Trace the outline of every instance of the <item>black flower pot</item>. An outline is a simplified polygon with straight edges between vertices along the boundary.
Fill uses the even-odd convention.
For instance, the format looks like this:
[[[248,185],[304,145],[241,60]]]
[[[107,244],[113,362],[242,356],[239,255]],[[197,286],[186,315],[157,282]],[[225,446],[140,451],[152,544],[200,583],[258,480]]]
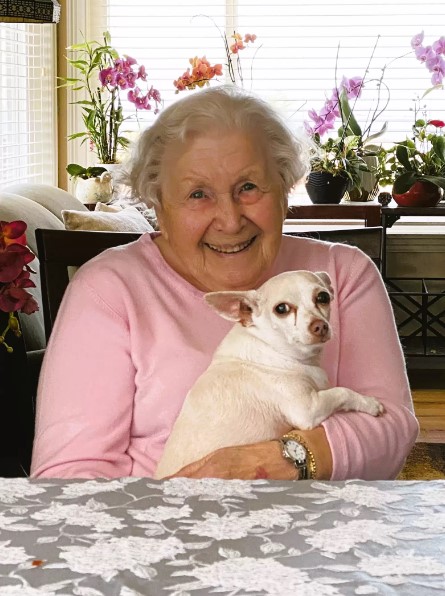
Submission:
[[[306,182],[306,189],[311,201],[315,204],[338,204],[345,194],[349,183],[349,179],[342,176],[335,176],[328,172],[312,172],[310,173]]]

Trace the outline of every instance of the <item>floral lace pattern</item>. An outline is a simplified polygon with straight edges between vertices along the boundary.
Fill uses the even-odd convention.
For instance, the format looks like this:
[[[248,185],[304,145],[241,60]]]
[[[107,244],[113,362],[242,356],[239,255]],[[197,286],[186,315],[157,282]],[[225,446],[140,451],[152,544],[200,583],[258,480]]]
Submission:
[[[218,593],[232,596],[297,594],[303,596],[394,594],[409,596],[445,594],[445,481],[413,482],[365,482],[361,481],[331,482],[286,482],[171,479],[163,482],[146,479],[125,478],[120,480],[58,481],[32,481],[25,479],[0,479],[0,596],[68,595],[95,596],[114,594],[121,596],[161,595],[189,596]]]

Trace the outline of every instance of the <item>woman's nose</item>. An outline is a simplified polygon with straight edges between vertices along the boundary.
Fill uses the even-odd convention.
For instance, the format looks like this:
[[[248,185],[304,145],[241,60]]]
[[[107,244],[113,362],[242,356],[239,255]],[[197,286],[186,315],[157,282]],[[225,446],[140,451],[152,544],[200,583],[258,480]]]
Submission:
[[[229,194],[225,194],[223,195],[219,195],[216,204],[215,224],[219,230],[229,233],[237,233],[244,224],[244,213],[243,206]]]

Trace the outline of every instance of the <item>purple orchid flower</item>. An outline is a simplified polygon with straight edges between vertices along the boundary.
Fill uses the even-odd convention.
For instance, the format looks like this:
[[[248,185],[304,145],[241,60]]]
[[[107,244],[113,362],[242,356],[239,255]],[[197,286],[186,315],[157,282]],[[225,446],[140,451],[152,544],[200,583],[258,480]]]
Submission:
[[[434,51],[431,46],[425,46],[427,47],[420,46],[415,49],[415,53],[416,57],[420,62],[424,62],[425,63],[429,60],[433,59],[436,55]]]
[[[421,46],[422,43],[424,38],[424,33],[422,30],[422,32],[414,36],[411,40],[411,47],[414,49],[420,46]]]
[[[362,77],[355,77],[348,79],[343,76],[340,88],[341,87],[346,92],[348,99],[352,99],[356,98],[360,96],[364,81]]]
[[[445,54],[445,37],[442,36],[437,40],[433,43],[432,47],[434,51],[438,54]]]
[[[116,70],[110,67],[102,70],[99,73],[99,79],[103,87],[104,86],[116,86],[116,78],[117,74]]]

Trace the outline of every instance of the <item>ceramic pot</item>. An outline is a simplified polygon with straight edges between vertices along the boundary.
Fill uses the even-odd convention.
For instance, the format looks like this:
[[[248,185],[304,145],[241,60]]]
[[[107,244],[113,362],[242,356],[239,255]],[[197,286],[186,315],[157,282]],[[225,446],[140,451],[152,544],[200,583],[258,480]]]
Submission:
[[[101,176],[85,179],[77,178],[75,192],[77,198],[84,204],[91,204],[100,202],[107,203],[111,201],[113,192],[112,175],[110,172],[106,171],[101,174]]]
[[[400,194],[392,193],[392,197],[399,206],[406,207],[433,207],[437,205],[442,196],[442,189],[439,187],[428,181],[422,180],[415,182],[407,192]]]
[[[370,156],[366,155],[363,158],[370,170],[369,172],[361,171],[359,172],[360,180],[360,187],[350,190],[346,193],[345,200],[353,202],[365,202],[374,200],[377,196],[379,191],[379,187],[376,175],[374,172],[378,166],[378,156]],[[373,149],[373,145],[368,148]]]
[[[339,204],[347,189],[350,180],[342,176],[335,176],[331,173],[321,171],[323,172],[312,172],[310,173],[306,182],[306,189],[311,201],[315,204]]]

